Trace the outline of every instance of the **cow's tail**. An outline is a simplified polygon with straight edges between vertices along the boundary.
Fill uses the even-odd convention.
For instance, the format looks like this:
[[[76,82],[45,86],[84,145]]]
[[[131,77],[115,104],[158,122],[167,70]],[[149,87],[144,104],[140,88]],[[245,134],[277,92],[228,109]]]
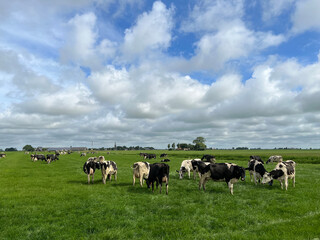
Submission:
[[[134,166],[130,167],[133,169],[136,169],[140,166],[136,163],[132,165]]]

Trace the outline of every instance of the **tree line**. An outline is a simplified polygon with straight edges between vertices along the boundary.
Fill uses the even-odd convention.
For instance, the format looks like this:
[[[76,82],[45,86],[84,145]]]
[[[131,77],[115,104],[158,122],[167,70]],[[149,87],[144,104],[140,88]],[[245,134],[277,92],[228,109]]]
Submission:
[[[207,148],[206,143],[205,145],[206,139],[203,137],[198,137],[192,141],[193,144],[189,143],[178,143],[177,145],[177,149],[180,150],[205,150]],[[168,147],[168,149],[171,150],[175,150],[176,148],[176,147],[175,143],[170,144],[169,142]]]

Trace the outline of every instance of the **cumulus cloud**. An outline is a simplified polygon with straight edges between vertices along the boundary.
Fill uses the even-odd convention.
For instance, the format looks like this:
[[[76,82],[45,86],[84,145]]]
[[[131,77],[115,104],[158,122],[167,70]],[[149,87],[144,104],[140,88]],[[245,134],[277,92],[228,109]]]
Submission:
[[[173,10],[172,8],[168,9],[166,7],[161,1],[157,1],[153,3],[152,11],[143,13],[138,19],[136,24],[130,29],[126,29],[124,38],[123,51],[124,55],[131,57],[135,57],[139,55],[143,55],[149,51],[160,50],[164,50],[168,48],[170,44],[172,38],[171,34],[171,30],[173,26],[173,19],[172,21]]]
[[[291,30],[295,33],[300,33],[309,30],[315,30],[320,31],[320,2],[316,0],[307,0],[305,1],[298,1],[296,4],[296,9],[292,17],[293,26]]]
[[[283,42],[286,38],[282,35],[275,35],[271,32],[253,31],[248,28],[242,19],[245,12],[243,1],[226,1],[221,0],[217,1],[202,1],[198,4],[196,4],[190,15],[188,20],[183,23],[182,30],[188,32],[198,32],[203,33],[199,41],[195,43],[196,48],[195,53],[188,64],[188,67],[200,69],[211,70],[218,71],[222,69],[224,65],[230,61],[246,58],[251,54],[256,54],[258,52],[271,46],[276,46]]]

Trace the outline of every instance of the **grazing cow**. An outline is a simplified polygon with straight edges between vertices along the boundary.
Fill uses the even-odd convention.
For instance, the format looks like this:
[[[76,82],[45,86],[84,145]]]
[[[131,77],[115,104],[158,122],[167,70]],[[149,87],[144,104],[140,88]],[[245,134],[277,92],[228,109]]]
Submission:
[[[240,178],[243,182],[245,179],[245,169],[235,164],[229,163],[216,163],[214,164],[210,164],[206,166],[203,168],[199,166],[199,170],[201,174],[201,177],[199,183],[199,190],[201,190],[201,186],[205,191],[205,185],[208,180],[211,179],[214,181],[225,181],[228,185],[231,194],[233,195],[233,184],[237,182]]]
[[[250,175],[250,181],[252,182],[253,180],[253,178],[256,183],[256,179],[254,178],[254,174],[255,168],[254,170],[255,164],[258,164],[259,163],[263,165],[263,161],[260,159],[258,160],[254,158],[251,158],[248,163],[248,168],[244,169],[247,170],[248,170]],[[259,166],[258,168],[260,168]]]
[[[139,178],[141,188],[143,185],[143,180],[148,178],[150,169],[150,164],[147,162],[137,162],[132,165],[133,170],[133,187],[135,184],[135,178]]]
[[[86,153],[82,153],[81,152],[80,157],[85,156],[86,156]]]
[[[160,159],[161,158],[167,157],[167,155],[168,154],[164,153],[160,155]]]
[[[47,161],[47,160],[44,154],[31,154],[30,156],[32,161],[34,161],[34,162],[38,160]]]
[[[295,187],[295,162],[291,160],[287,161],[278,163],[275,168],[274,170],[273,170],[269,173],[263,176],[262,182],[263,184],[268,183],[270,183],[271,186],[274,178],[275,179],[279,181],[281,186],[281,189],[283,189],[283,183],[285,186],[285,190],[287,190],[288,186],[288,179],[292,179],[293,183],[293,187]]]
[[[111,182],[111,177],[113,174],[115,182],[117,179],[117,164],[115,162],[111,161],[106,161],[104,158],[104,156],[99,156],[99,161],[101,169],[102,176],[102,180],[105,185],[107,177]]]
[[[156,154],[146,154],[144,157],[144,159],[152,159],[152,158],[156,159]]]
[[[203,155],[203,158],[202,156],[201,161],[213,163],[217,162],[215,160],[215,156],[211,155]]]
[[[90,175],[92,178],[92,184],[94,181],[94,174],[96,169],[100,169],[100,164],[97,162],[93,160],[88,160],[88,161],[84,163],[83,167],[83,171],[87,174],[88,178],[88,184],[90,184]]]
[[[154,192],[154,182],[156,182],[156,187],[158,188],[159,183],[160,185],[160,195],[161,193],[162,187],[162,183],[165,182],[166,184],[166,193],[168,196],[168,191],[169,173],[169,165],[168,165],[164,163],[153,163],[155,164],[150,164],[150,168],[149,175],[146,181],[148,189],[152,184],[152,192]]]
[[[0,158],[5,158],[6,156],[6,154],[4,153],[0,153]]]
[[[175,171],[179,173],[179,178],[182,179],[183,179],[184,173],[188,172],[189,180],[190,178],[190,172],[194,172],[193,173],[194,180],[196,178],[195,173],[195,171],[193,171],[192,163],[192,159],[189,160],[183,160],[181,164],[180,170],[179,171],[177,170]],[[200,159],[193,159],[195,161],[200,161]]]
[[[49,165],[52,161],[59,160],[58,156],[60,155],[52,154],[47,154],[46,160],[47,158],[47,162]]]
[[[270,161],[271,163],[274,162],[282,162],[283,160],[282,156],[278,155],[273,155],[275,156],[270,156],[269,158],[266,162],[267,165]]]
[[[170,162],[170,159],[164,159],[162,160],[160,161],[162,162]]]

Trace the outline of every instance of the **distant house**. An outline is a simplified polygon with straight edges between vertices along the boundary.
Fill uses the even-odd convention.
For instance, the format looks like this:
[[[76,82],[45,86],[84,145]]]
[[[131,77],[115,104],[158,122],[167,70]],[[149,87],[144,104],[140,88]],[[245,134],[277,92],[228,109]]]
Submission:
[[[88,150],[87,147],[70,147],[70,149],[68,150],[75,151],[87,151]]]

